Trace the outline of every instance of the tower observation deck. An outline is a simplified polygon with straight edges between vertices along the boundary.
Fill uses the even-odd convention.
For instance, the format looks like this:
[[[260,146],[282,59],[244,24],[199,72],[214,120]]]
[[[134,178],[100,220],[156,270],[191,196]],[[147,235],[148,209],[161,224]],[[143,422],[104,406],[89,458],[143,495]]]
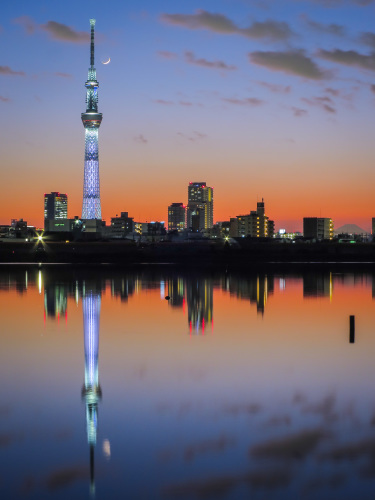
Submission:
[[[82,219],[101,219],[100,183],[99,178],[98,132],[102,119],[102,114],[98,112],[98,90],[99,84],[96,78],[96,70],[94,64],[94,46],[95,20],[90,18],[91,34],[90,57],[90,66],[88,72],[88,78],[85,83],[86,91],[86,112],[81,114],[82,123],[85,129],[85,148],[84,173]]]

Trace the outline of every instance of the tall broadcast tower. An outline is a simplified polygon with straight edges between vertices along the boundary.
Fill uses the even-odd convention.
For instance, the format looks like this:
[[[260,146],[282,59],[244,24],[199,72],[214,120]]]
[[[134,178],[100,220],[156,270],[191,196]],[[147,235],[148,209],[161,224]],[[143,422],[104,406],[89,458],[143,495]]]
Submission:
[[[82,219],[101,219],[100,185],[99,180],[98,130],[102,120],[102,114],[98,112],[98,90],[99,84],[96,78],[96,70],[94,66],[94,46],[95,20],[90,18],[91,34],[90,65],[88,72],[88,78],[85,84],[86,90],[86,112],[81,114],[81,118],[85,129],[85,155],[83,196]]]

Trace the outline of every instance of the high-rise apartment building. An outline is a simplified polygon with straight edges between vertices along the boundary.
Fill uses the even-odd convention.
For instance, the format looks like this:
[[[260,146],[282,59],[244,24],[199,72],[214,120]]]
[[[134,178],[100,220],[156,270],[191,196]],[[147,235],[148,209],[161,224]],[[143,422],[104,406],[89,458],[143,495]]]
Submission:
[[[196,232],[205,229],[213,228],[213,188],[206,185],[206,182],[190,182],[188,188],[187,224],[187,228]]]
[[[63,219],[67,219],[68,215],[67,202],[68,204],[67,194],[56,192],[52,192],[49,194],[44,194],[44,216],[45,224],[47,220]]]
[[[303,219],[303,237],[308,238],[319,240],[333,240],[334,227],[332,219],[330,218],[307,217]]]
[[[250,214],[240,215],[230,220],[230,235],[233,237],[251,237],[266,238],[264,237],[272,238],[274,233],[274,221],[269,219],[269,217],[265,215],[265,206],[263,198],[261,202],[257,202],[257,211],[251,211]]]
[[[111,225],[110,236],[114,238],[125,238],[129,233],[133,232],[134,228],[134,219],[128,216],[128,212],[121,212],[121,216],[119,218],[118,216],[111,218]]]
[[[168,231],[183,231],[186,227],[186,207],[181,203],[172,203],[168,208]]]

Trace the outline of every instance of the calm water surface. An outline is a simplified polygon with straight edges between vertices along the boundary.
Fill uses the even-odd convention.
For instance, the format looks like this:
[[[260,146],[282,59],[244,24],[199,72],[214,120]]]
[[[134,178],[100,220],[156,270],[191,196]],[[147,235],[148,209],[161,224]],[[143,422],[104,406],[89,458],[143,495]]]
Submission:
[[[209,499],[374,499],[375,493],[375,339],[374,276],[368,273],[342,274],[327,271],[305,274],[257,274],[249,275],[177,273],[169,269],[126,272],[100,267],[78,272],[68,266],[57,268],[0,268],[0,497],[6,499]],[[355,315],[355,343],[349,343],[349,315]]]

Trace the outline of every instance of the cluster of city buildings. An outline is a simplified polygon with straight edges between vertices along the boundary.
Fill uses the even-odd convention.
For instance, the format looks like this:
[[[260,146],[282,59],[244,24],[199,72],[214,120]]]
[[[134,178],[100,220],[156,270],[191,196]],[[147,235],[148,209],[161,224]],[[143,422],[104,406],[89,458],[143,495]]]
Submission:
[[[148,222],[136,221],[125,211],[111,218],[109,226],[103,219],[87,219],[76,216],[68,219],[68,197],[67,193],[53,192],[44,194],[44,235],[57,239],[104,239],[108,240],[127,239],[138,241],[187,240],[204,238],[228,240],[234,238],[259,238],[263,239],[276,238],[289,240],[304,239],[321,241],[334,239],[334,226],[331,218],[307,217],[303,219],[303,233],[287,233],[282,229],[275,233],[275,223],[266,215],[264,199],[257,202],[256,209],[246,214],[241,214],[228,220],[214,223],[213,217],[214,209],[214,192],[212,187],[207,186],[206,182],[190,182],[188,186],[188,200],[186,206],[183,202],[171,203],[168,207],[168,221],[166,226],[164,221],[156,221]],[[10,225],[0,226],[0,237],[21,238],[32,237],[35,232],[35,228],[27,225],[27,221],[13,219]],[[372,224],[375,225],[375,217]]]
[[[139,241],[159,241],[165,239],[194,239],[203,238],[224,239],[228,241],[232,238],[270,238],[277,237],[287,240],[302,237],[313,240],[333,240],[333,223],[331,218],[308,217],[303,219],[303,235],[299,233],[287,233],[284,229],[275,234],[275,223],[266,215],[264,200],[258,201],[256,209],[221,222],[214,223],[214,190],[204,182],[190,182],[188,186],[188,200],[186,206],[183,202],[171,203],[168,207],[168,221],[166,227],[164,221],[138,222],[125,211],[118,216],[112,217],[109,226],[102,220],[101,207],[99,173],[98,133],[102,120],[102,113],[98,112],[98,84],[94,62],[94,34],[95,20],[91,19],[90,66],[88,70],[88,77],[85,83],[86,95],[86,111],[80,114],[85,131],[85,150],[82,213],[81,217],[68,218],[68,198],[66,193],[52,192],[44,195],[44,233],[48,235],[79,239],[133,239]],[[0,226],[0,237],[30,238],[36,229],[27,225],[25,220],[12,220],[10,225]],[[375,226],[373,218],[373,235]]]
[[[93,234],[106,239],[130,239],[159,241],[166,238],[188,239],[193,238],[230,238],[243,237],[268,238],[274,236],[274,223],[265,213],[265,207],[264,200],[257,203],[257,209],[246,214],[240,215],[227,221],[218,222],[214,224],[213,216],[214,212],[214,190],[204,182],[190,182],[188,186],[188,201],[186,206],[183,202],[173,203],[168,206],[168,217],[167,228],[164,221],[138,222],[125,211],[118,216],[112,217],[109,225],[100,219],[68,218],[68,199],[67,194],[56,192],[49,193],[44,195],[44,232],[49,233],[71,233],[76,236],[81,233]]]

